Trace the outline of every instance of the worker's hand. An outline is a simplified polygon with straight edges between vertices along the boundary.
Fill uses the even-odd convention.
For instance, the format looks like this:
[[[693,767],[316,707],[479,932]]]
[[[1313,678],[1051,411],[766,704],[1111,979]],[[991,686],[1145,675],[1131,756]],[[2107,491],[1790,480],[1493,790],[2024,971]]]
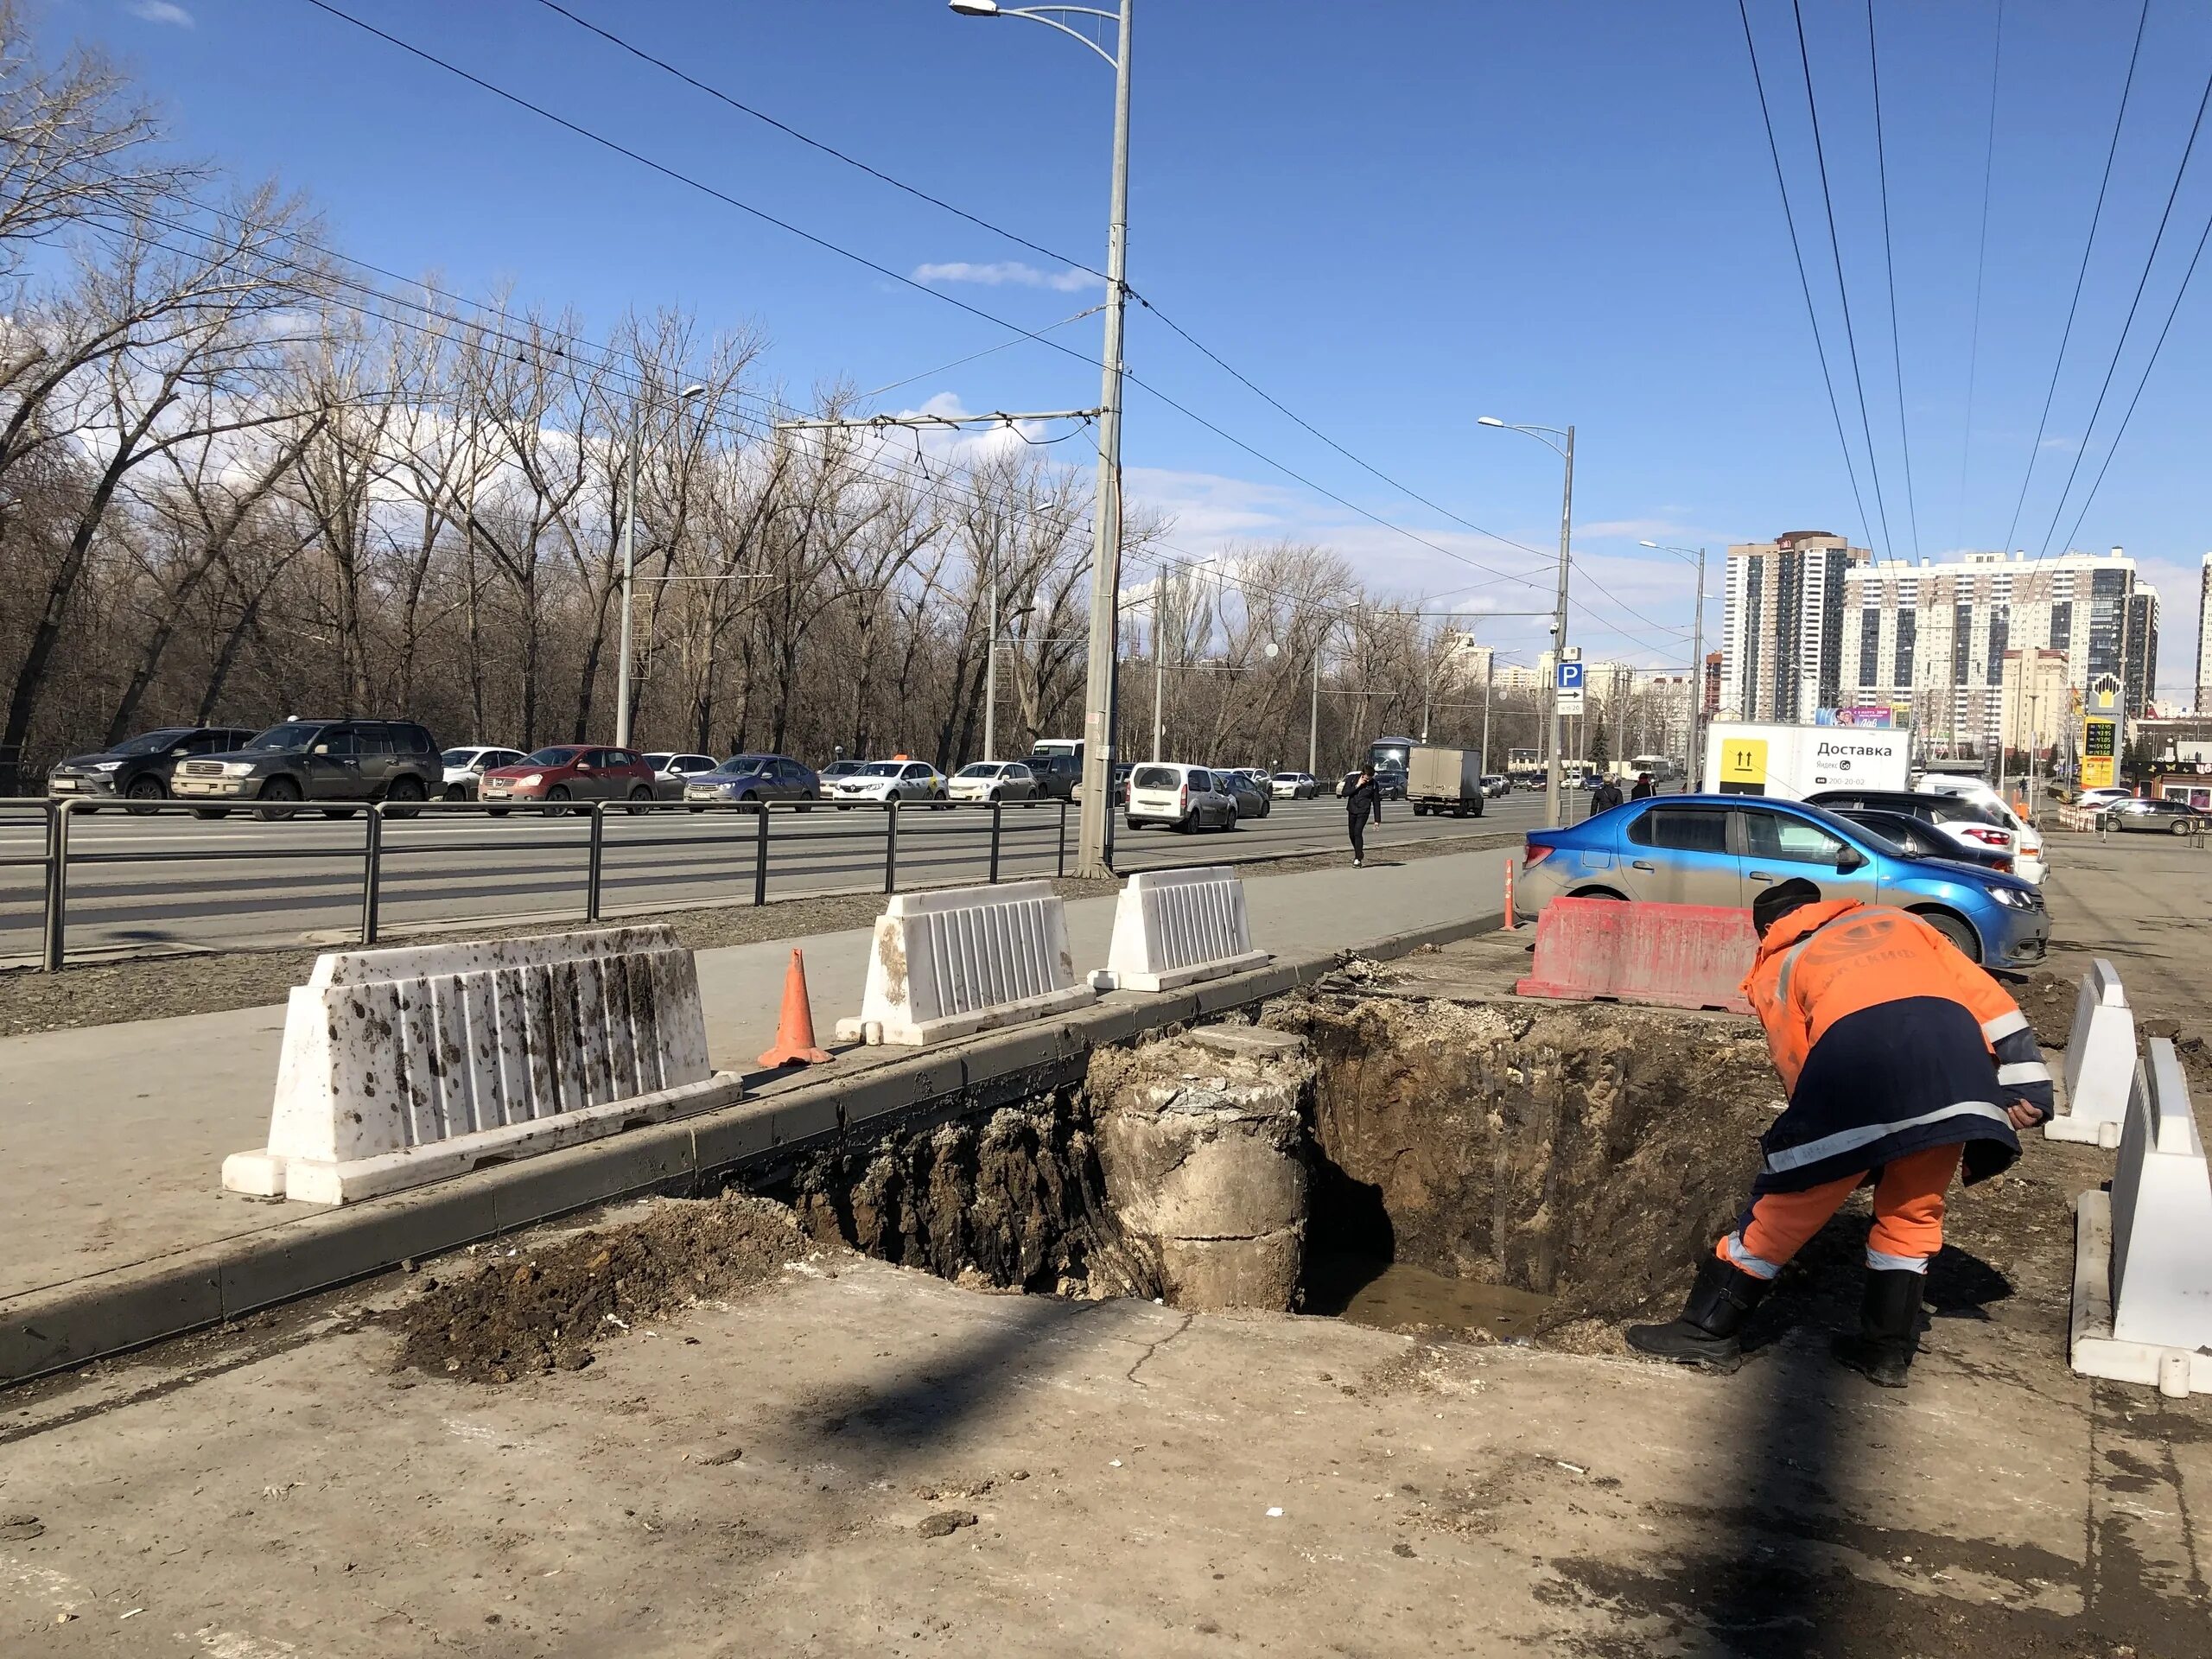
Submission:
[[[2018,1131],[2031,1128],[2044,1121],[2044,1115],[2042,1109],[2024,1101],[2016,1101],[2008,1109],[2008,1117],[2011,1123]]]

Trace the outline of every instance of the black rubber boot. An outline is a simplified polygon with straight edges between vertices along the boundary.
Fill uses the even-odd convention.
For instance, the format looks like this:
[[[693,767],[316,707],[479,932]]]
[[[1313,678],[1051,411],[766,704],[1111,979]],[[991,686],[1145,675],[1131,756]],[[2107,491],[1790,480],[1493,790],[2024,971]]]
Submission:
[[[1631,1346],[1644,1353],[1722,1374],[1733,1373],[1743,1361],[1739,1334],[1745,1321],[1770,1290],[1770,1281],[1744,1271],[1714,1255],[1702,1262],[1681,1315],[1669,1324],[1630,1326],[1625,1333]]]
[[[1864,1290],[1859,1334],[1835,1337],[1831,1346],[1834,1357],[1840,1363],[1885,1388],[1904,1388],[1917,1345],[1924,1274],[1909,1269],[1868,1269]]]

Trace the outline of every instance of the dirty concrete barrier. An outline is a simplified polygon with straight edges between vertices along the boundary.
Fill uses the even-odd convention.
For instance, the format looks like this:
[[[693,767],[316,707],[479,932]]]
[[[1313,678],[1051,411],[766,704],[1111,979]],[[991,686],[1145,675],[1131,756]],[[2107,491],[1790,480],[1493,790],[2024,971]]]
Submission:
[[[1294,1308],[1304,1263],[1309,1197],[1305,1116],[1316,1072],[1303,1040],[1293,1034],[1249,1028],[1213,1027],[1137,1051],[1099,1109],[1096,1149],[1128,1250],[1154,1263],[1166,1300],[1180,1308]]]

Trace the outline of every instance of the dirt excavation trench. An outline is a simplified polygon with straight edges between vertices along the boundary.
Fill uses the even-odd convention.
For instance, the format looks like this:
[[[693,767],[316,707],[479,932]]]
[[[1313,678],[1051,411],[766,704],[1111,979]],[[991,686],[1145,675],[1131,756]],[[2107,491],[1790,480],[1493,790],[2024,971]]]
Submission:
[[[1194,1310],[1262,1309],[1335,1315],[1401,1331],[1610,1350],[1619,1322],[1669,1303],[1739,1200],[1780,1094],[1757,1033],[1747,1022],[1657,1010],[1311,993],[1266,1006],[1254,1023],[1208,1026],[1095,1056],[1083,1084],[994,1111],[816,1155],[771,1195],[665,1205],[647,1219],[586,1230],[550,1247],[428,1288],[406,1311],[404,1363],[428,1372],[493,1382],[589,1363],[593,1346],[645,1319],[767,1281],[785,1260],[839,1246],[974,1287],[1093,1299],[1134,1295]]]

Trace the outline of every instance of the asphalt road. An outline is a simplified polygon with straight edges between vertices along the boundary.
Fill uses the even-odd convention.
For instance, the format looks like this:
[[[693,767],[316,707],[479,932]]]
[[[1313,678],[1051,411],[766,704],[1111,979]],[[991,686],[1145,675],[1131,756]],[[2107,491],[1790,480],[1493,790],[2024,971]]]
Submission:
[[[360,919],[365,831],[361,818],[327,819],[313,810],[279,823],[244,815],[212,822],[167,812],[145,818],[105,811],[72,818],[67,922],[71,957],[162,947],[215,948],[331,941],[355,936]],[[379,887],[382,926],[582,914],[586,888],[590,830],[584,817],[442,816],[434,809],[419,818],[384,823]],[[753,897],[759,821],[748,815],[662,810],[603,821],[602,917]],[[770,813],[767,899],[882,889],[886,871],[885,814],[823,808],[804,813]],[[1269,815],[1227,832],[1116,831],[1116,867],[1125,872],[1236,859],[1347,849],[1340,800],[1276,801]],[[988,809],[901,812],[896,870],[900,887],[987,880],[990,838]],[[44,819],[35,809],[0,806],[0,963],[36,958],[44,913]],[[1417,817],[1397,802],[1369,833],[1369,848],[1525,830],[1541,820],[1541,796],[1518,794],[1489,804],[1482,819]],[[1000,877],[1050,876],[1059,869],[1061,812],[1055,804],[1004,812]],[[1076,818],[1070,810],[1066,831],[1071,864]]]

